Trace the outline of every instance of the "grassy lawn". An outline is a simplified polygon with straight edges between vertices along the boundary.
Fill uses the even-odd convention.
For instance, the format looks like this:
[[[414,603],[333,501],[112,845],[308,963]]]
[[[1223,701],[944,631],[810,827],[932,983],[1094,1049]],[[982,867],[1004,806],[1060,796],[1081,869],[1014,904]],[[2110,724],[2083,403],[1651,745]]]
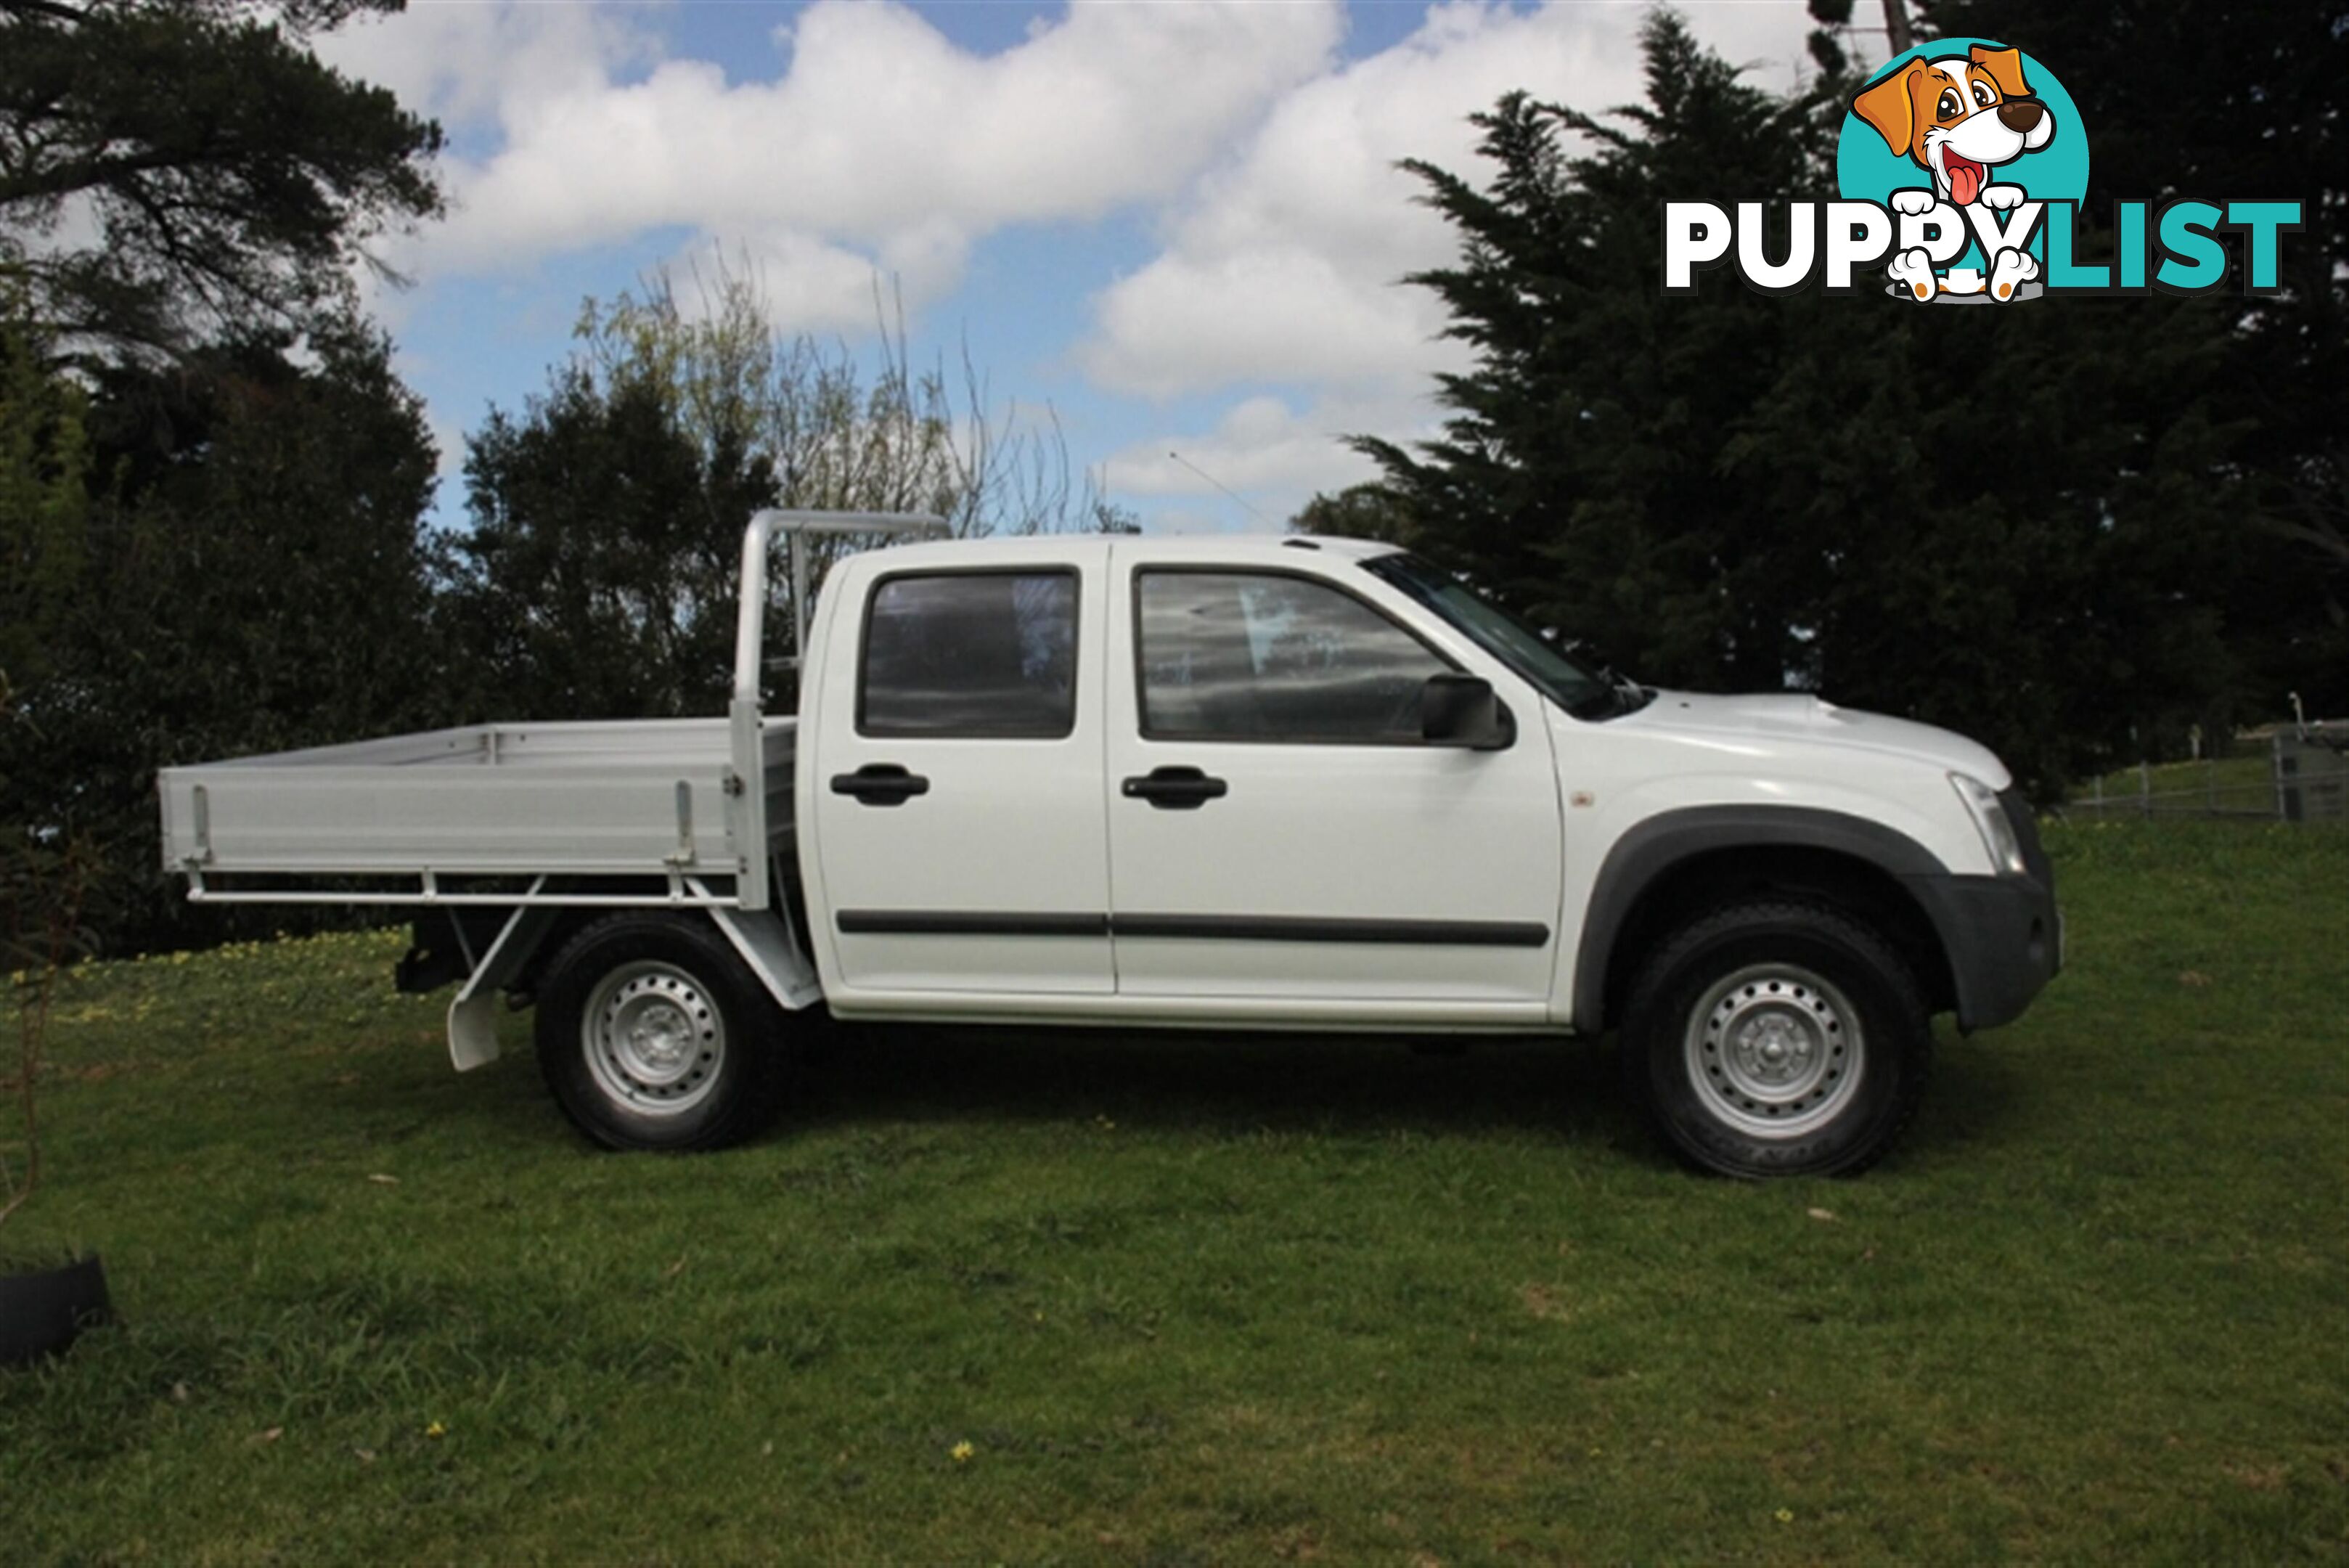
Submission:
[[[2065,809],[2070,815],[2093,820],[2100,814],[2110,818],[2138,814],[2147,806],[2157,815],[2233,813],[2272,817],[2277,814],[2274,761],[2264,744],[2222,759],[2153,763],[2142,770],[2135,764],[2075,785]]]
[[[0,1378],[0,1554],[12,1563],[400,1560],[1095,1562],[1703,1560],[2344,1561],[2349,1538],[2349,835],[2228,824],[2118,824],[2052,829],[2071,924],[2071,969],[2019,1025],[1944,1046],[1925,1112],[1902,1151],[1860,1180],[1746,1187],[1683,1174],[1622,1107],[1606,1047],[1514,1043],[1432,1060],[1387,1043],[878,1032],[851,1035],[797,1122],[749,1149],[684,1160],[591,1154],[552,1109],[512,1019],[506,1060],[462,1079],[446,1066],[440,1008],[390,993],[397,935],[331,938],[92,970],[68,994],[56,1044],[51,1187],[0,1246],[102,1248],[123,1318],[57,1364]]]

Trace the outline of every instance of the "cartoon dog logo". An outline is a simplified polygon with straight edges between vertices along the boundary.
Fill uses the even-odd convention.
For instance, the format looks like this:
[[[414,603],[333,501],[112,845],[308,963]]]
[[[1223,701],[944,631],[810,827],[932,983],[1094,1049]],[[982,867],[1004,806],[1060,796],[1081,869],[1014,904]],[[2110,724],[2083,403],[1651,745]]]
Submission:
[[[1915,59],[1857,94],[1851,111],[1878,133],[1893,153],[1905,156],[1931,176],[1931,187],[1892,191],[1889,203],[1899,214],[1922,215],[1942,202],[1961,210],[1977,204],[1994,212],[2015,208],[2027,198],[2021,184],[1992,182],[1993,170],[2049,144],[2055,131],[2054,117],[2025,82],[2020,51],[1973,45],[1965,55]],[[1977,269],[1964,268],[1937,275],[1926,250],[1916,246],[1897,254],[1886,272],[1894,287],[1921,303],[1947,296],[2013,300],[2039,272],[2038,259],[2019,247],[1999,249],[1989,260],[1987,281]]]

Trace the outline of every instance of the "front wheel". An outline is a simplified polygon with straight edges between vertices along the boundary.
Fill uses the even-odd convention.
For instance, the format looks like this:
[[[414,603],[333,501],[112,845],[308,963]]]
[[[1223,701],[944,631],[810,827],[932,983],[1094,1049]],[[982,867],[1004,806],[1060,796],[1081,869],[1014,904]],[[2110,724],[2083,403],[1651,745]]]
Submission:
[[[1913,1116],[1930,1072],[1930,1024],[1915,980],[1898,952],[1872,929],[1837,910],[1801,903],[1754,902],[1713,910],[1679,929],[1650,961],[1633,989],[1623,1033],[1623,1063],[1630,1088],[1679,1154],[1708,1170],[1738,1177],[1850,1174],[1869,1166],[1889,1149]]]
[[[535,1040],[542,1072],[560,1106],[584,1132],[606,1147],[624,1149],[709,1149],[734,1143],[760,1129],[771,1107],[782,1064],[781,1012],[718,930],[702,919],[633,911],[601,920],[582,929],[556,957],[538,999]]]

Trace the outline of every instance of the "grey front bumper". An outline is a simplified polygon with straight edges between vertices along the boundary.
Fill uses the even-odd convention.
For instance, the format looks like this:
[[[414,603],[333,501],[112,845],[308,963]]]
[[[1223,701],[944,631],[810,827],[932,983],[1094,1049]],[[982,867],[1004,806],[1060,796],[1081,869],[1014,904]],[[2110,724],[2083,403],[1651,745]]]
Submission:
[[[2018,1017],[2060,969],[2063,960],[2062,917],[2055,899],[2052,866],[2039,840],[2033,811],[2017,791],[2009,790],[2000,798],[2023,847],[2026,869],[2024,876],[1926,875],[1904,878],[1937,929],[1951,968],[1960,1028],[1968,1032],[2003,1025]]]
[[[1965,1031],[1996,1027],[2017,1019],[2061,967],[2061,925],[2052,887],[2029,877],[1944,876],[1909,878],[1911,889],[1938,930],[1951,971],[1959,1024]]]

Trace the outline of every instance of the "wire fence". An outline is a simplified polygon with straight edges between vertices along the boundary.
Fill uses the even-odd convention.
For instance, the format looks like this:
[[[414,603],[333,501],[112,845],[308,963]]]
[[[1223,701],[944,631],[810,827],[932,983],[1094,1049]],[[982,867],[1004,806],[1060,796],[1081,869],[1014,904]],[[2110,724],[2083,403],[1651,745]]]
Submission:
[[[2164,763],[2140,763],[2137,768],[2095,778],[2062,806],[2062,815],[2090,819],[2184,817],[2302,822],[2349,822],[2349,727],[2335,724],[2277,730],[2260,751],[2230,757]]]

